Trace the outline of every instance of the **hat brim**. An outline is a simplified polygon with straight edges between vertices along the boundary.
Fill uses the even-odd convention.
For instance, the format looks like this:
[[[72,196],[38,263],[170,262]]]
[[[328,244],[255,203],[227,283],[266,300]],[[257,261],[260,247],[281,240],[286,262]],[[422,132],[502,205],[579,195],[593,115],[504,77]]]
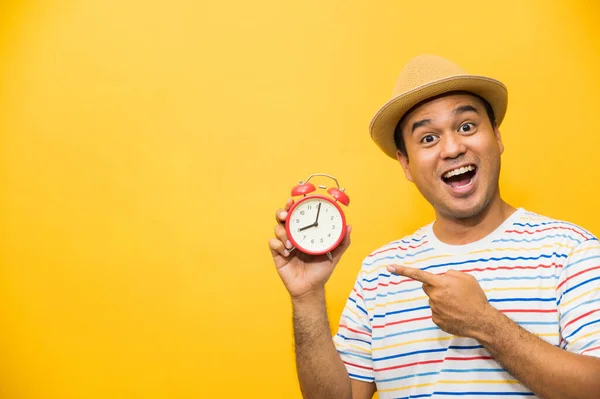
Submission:
[[[380,148],[391,158],[396,159],[397,148],[394,139],[394,133],[397,125],[403,115],[416,105],[432,97],[455,91],[464,91],[476,94],[488,101],[494,112],[497,124],[500,125],[506,113],[508,96],[506,87],[500,82],[494,79],[482,76],[466,75],[456,75],[430,82],[394,97],[381,107],[372,120],[370,126],[371,137]]]

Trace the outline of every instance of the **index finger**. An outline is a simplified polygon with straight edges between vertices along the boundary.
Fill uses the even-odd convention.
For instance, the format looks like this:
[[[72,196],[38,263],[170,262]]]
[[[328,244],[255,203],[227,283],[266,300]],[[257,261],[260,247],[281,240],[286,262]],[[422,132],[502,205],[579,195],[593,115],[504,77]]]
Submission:
[[[287,214],[289,210],[294,203],[294,200],[291,198],[286,202],[285,209],[278,209],[276,212],[276,219],[278,223],[284,223],[286,220],[288,215]]]
[[[410,267],[402,266],[388,266],[388,271],[400,275],[404,276],[423,283],[433,286],[440,286],[442,277],[419,269]]]

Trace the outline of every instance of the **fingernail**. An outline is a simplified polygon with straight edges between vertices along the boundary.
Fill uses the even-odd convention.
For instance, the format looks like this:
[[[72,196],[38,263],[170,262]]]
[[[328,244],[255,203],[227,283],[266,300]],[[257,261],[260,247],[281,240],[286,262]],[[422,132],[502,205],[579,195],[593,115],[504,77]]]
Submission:
[[[387,270],[392,273],[396,273],[396,271],[397,271],[395,267],[391,266],[387,266]]]
[[[284,211],[280,214],[281,219],[285,219],[287,217],[287,213],[288,212]]]
[[[285,251],[284,249],[284,255],[285,257],[289,256],[290,252],[286,249]]]
[[[286,242],[286,246],[287,248],[291,248],[292,246],[291,242],[288,240]]]

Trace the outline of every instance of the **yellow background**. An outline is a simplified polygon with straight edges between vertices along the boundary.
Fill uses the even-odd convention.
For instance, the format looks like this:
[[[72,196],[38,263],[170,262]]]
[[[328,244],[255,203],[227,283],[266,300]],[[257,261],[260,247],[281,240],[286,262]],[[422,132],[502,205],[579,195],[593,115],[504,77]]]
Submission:
[[[600,90],[599,2],[595,1],[395,1],[243,1],[35,0],[27,2],[2,1],[0,10],[0,397],[9,399],[96,398],[300,398],[294,367],[289,299],[274,270],[267,246],[274,224],[274,211],[284,203],[292,186],[315,171],[336,175],[352,200],[346,216],[354,226],[353,244],[327,287],[331,320],[335,326],[364,255],[430,221],[433,214],[416,190],[405,181],[399,165],[384,156],[369,140],[368,124],[373,113],[387,100],[401,66],[415,54],[432,53],[450,58],[471,72],[492,75],[509,86],[509,112],[501,129],[506,147],[501,183],[504,196],[513,205],[572,221],[600,235],[600,215],[597,204]]]

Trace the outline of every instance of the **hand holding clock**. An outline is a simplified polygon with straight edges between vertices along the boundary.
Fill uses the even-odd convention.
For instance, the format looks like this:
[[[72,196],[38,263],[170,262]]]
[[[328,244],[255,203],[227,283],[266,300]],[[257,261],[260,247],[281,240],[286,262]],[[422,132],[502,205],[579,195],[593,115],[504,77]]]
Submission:
[[[351,227],[347,225],[346,234],[342,242],[331,252],[332,260],[330,261],[326,255],[310,255],[294,249],[288,238],[285,225],[288,216],[288,212],[295,202],[289,198],[284,209],[277,210],[276,215],[275,238],[269,239],[269,246],[278,273],[289,293],[292,298],[299,298],[310,293],[323,288],[343,254],[350,244],[350,237]],[[316,219],[314,223],[304,228],[314,227],[318,222],[320,211],[319,205]]]

